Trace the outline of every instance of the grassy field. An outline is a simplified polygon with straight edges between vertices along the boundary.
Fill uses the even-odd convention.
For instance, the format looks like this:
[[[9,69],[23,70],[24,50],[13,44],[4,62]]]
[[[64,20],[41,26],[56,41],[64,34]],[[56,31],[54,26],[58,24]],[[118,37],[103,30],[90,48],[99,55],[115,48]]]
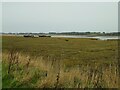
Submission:
[[[2,59],[2,67],[3,71],[2,75],[3,83],[3,88],[10,87],[17,87],[24,88],[22,87],[43,88],[99,88],[117,88],[118,86],[118,67],[117,63],[118,55],[118,41],[116,40],[108,40],[110,41],[104,40],[85,39],[75,38],[51,38],[47,37],[35,38],[30,38],[11,36],[3,36],[2,39],[2,48],[3,52]]]

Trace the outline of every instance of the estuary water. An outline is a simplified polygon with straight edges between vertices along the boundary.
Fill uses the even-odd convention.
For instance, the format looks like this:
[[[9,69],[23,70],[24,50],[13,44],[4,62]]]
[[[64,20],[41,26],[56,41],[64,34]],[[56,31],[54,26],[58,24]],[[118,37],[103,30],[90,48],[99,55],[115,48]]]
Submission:
[[[92,36],[80,35],[54,35],[51,37],[57,37],[70,38],[93,38],[101,40],[107,40],[116,39],[120,39],[120,38],[117,37],[119,36]]]

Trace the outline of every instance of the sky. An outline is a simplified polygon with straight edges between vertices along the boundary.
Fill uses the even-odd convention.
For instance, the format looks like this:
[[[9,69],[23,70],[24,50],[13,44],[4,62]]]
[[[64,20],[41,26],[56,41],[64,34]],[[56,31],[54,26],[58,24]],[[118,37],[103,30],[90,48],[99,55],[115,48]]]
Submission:
[[[0,1],[5,2],[119,2],[119,0],[0,0]]]
[[[89,32],[87,31],[94,32],[117,32],[118,30],[118,3],[116,2],[6,2],[2,3],[2,32]]]

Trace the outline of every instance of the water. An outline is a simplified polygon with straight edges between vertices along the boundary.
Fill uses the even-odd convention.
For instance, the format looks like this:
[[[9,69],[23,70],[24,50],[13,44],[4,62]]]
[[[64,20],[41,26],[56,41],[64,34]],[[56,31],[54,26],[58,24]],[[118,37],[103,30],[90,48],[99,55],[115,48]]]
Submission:
[[[54,35],[51,37],[57,37],[70,38],[93,38],[97,39],[102,40],[114,39],[118,39],[118,36],[96,36],[92,37],[92,36],[81,35],[77,36],[79,35]]]

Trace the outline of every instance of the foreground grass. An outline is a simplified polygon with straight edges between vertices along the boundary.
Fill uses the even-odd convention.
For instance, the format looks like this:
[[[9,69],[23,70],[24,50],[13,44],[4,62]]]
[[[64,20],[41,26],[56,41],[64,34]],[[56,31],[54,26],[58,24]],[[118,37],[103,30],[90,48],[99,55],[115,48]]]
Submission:
[[[98,88],[117,88],[118,86],[118,69],[117,60],[118,56],[117,49],[118,49],[117,45],[117,41],[104,41],[88,39],[76,39],[70,38],[66,40],[65,38],[33,38],[13,37],[12,37],[7,36],[3,37],[3,69],[3,73],[2,77],[3,81],[3,86],[4,88],[8,87],[20,87],[20,88],[24,87],[45,88]]]

